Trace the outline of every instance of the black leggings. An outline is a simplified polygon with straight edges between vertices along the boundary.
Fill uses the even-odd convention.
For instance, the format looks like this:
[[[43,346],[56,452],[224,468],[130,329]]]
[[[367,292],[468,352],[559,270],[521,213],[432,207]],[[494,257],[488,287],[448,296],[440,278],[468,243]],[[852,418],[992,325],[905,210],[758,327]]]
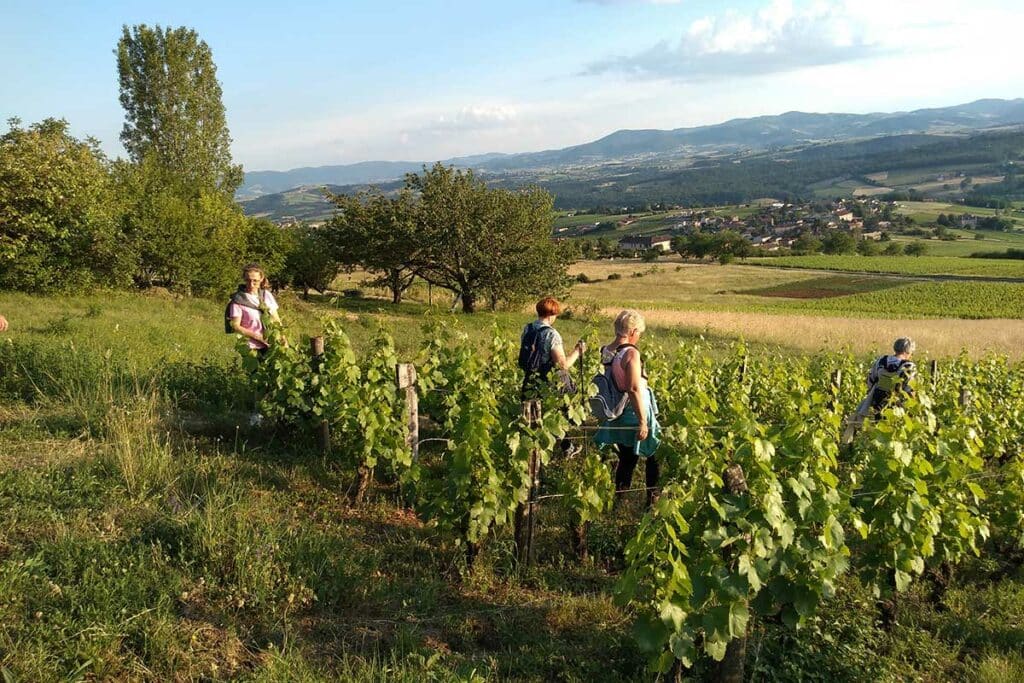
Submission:
[[[640,456],[634,452],[634,447],[623,444],[617,444],[619,460],[615,475],[615,483],[616,491],[622,491],[630,488],[632,477]],[[650,489],[656,487],[659,479],[659,464],[653,455],[645,458],[645,474],[646,486]]]

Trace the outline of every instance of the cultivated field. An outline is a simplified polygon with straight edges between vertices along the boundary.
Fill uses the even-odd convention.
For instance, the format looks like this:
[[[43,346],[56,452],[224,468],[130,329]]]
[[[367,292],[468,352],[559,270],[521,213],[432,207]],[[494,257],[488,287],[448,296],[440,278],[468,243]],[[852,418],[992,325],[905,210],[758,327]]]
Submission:
[[[842,255],[813,255],[809,256],[760,257],[749,259],[749,262],[781,268],[787,267],[824,270],[885,273],[908,275],[952,275],[974,277],[1013,278],[1024,280],[1024,260],[996,259],[978,259],[944,256],[876,256]]]

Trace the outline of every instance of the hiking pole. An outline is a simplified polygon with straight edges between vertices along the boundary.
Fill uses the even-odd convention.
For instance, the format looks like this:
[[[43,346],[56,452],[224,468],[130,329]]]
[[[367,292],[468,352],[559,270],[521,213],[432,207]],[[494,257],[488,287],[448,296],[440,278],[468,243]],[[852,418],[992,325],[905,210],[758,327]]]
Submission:
[[[585,366],[584,361],[585,349],[585,345],[580,351],[579,358],[579,375],[580,379],[578,384],[577,391],[579,394],[583,394],[583,389],[585,378]]]

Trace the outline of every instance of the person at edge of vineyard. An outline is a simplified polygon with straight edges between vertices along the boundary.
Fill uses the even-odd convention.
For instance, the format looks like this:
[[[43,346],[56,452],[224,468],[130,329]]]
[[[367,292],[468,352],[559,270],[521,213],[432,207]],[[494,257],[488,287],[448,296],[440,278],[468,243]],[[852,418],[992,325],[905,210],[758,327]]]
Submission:
[[[854,435],[868,417],[878,418],[882,412],[894,398],[900,403],[903,396],[913,395],[912,383],[916,375],[916,367],[912,360],[917,345],[911,338],[903,337],[895,340],[893,347],[894,353],[881,356],[873,363],[868,375],[868,392],[857,408],[853,416],[849,419],[843,440],[844,443],[850,443]]]
[[[538,301],[535,307],[538,318],[524,327],[520,341],[519,366],[525,372],[520,396],[523,401],[539,397],[543,386],[548,382],[552,370],[557,368],[560,388],[564,393],[573,393],[576,388],[570,373],[570,369],[586,350],[586,344],[582,339],[577,342],[569,354],[565,353],[563,340],[560,334],[554,327],[554,323],[562,311],[562,304],[554,297],[545,297]],[[560,444],[564,455],[572,455],[579,447],[566,438]]]
[[[3,332],[7,330],[9,325],[7,320],[4,316],[0,315],[0,332]]]
[[[260,359],[266,354],[269,347],[264,335],[265,329],[263,315],[279,323],[278,304],[269,289],[269,284],[261,266],[256,263],[250,263],[242,268],[242,283],[230,298],[225,313],[225,332],[230,333],[237,333],[247,338],[247,345]],[[256,426],[262,422],[262,416],[257,410],[250,417],[250,424]]]
[[[599,446],[615,444],[619,460],[615,475],[615,485],[618,496],[630,487],[634,471],[641,457],[645,459],[646,502],[649,507],[657,498],[657,488],[659,477],[659,464],[654,454],[660,442],[660,427],[657,420],[658,410],[654,392],[649,388],[640,352],[636,345],[647,327],[642,315],[636,310],[624,310],[614,319],[615,339],[601,348],[601,364],[611,368],[611,377],[617,389],[628,394],[628,402],[621,416],[602,425],[595,434],[594,440]]]

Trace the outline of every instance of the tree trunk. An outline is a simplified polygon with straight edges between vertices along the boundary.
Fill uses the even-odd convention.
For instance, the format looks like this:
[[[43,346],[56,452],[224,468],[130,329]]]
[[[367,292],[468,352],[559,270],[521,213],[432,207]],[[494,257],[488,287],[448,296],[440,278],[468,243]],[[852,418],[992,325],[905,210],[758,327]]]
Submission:
[[[372,470],[364,465],[360,465],[357,470],[357,475],[356,488],[354,492],[353,499],[354,505],[359,506],[363,504],[373,476]]]
[[[578,523],[571,524],[571,530],[573,538],[574,551],[578,559],[582,561],[588,559],[589,551],[587,537],[589,526],[589,522]]]
[[[392,301],[393,305],[397,305],[401,303],[403,290],[400,272],[393,272],[390,276],[390,287],[392,294]]]
[[[473,292],[463,291],[461,294],[462,307],[464,313],[474,313],[476,309],[476,296]]]
[[[747,638],[745,637],[735,638],[728,643],[724,659],[716,664],[713,679],[717,683],[743,683],[745,665]]]

